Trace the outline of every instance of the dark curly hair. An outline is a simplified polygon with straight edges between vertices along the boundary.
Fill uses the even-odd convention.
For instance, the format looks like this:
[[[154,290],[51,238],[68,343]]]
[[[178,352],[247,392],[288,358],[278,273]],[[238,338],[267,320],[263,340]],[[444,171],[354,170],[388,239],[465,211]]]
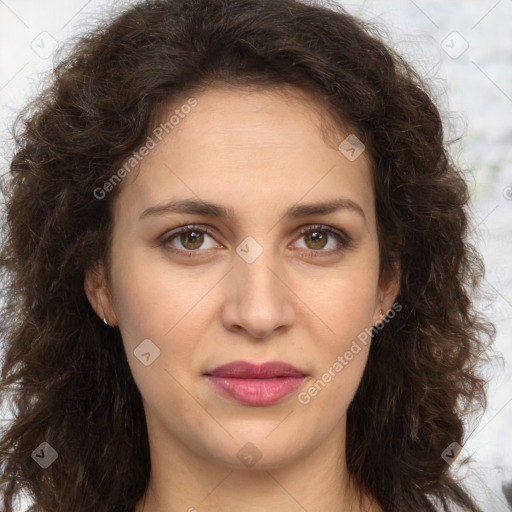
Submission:
[[[12,512],[13,499],[24,489],[34,500],[31,512],[107,512],[131,510],[146,490],[150,471],[149,444],[141,396],[130,371],[119,330],[101,325],[84,292],[84,272],[100,261],[109,266],[113,203],[123,183],[101,198],[95,193],[146,139],[163,108],[178,96],[204,90],[216,83],[269,87],[294,86],[323,100],[333,118],[352,127],[371,158],[375,188],[381,271],[400,268],[399,318],[374,335],[364,376],[347,413],[347,464],[352,477],[375,498],[385,512],[455,510],[456,505],[473,512],[481,511],[451,472],[441,453],[453,442],[463,445],[464,416],[486,406],[486,383],[479,371],[494,335],[494,325],[476,311],[472,295],[484,273],[480,255],[468,241],[468,189],[463,176],[448,154],[441,118],[426,85],[410,65],[379,39],[372,27],[346,13],[341,7],[294,0],[150,0],[137,3],[78,39],[71,52],[56,64],[52,83],[19,116],[14,128],[15,150],[3,188],[6,199],[1,265],[4,284],[1,330],[5,353],[2,363],[1,404],[13,407],[14,418],[2,434],[0,490],[5,512]],[[43,439],[58,451],[59,462],[42,471],[30,456]]]

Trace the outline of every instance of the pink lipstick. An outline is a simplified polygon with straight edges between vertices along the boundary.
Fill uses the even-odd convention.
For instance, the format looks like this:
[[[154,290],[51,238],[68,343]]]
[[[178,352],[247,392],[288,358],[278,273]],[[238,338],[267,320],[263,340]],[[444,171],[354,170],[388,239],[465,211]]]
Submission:
[[[220,393],[246,405],[261,406],[274,404],[298,388],[305,378],[305,374],[293,366],[284,362],[274,361],[258,364],[254,364],[244,361],[235,361],[216,368],[205,373],[211,383]]]

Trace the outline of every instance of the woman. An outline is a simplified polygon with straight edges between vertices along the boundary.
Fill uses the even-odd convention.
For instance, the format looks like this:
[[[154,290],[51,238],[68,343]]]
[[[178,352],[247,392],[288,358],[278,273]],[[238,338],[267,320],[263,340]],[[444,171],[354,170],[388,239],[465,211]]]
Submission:
[[[449,469],[464,439],[463,419],[472,409],[485,406],[485,382],[478,371],[494,327],[476,312],[470,298],[483,272],[479,254],[466,242],[468,190],[460,172],[448,158],[439,112],[412,68],[371,33],[371,28],[341,10],[290,0],[169,0],[140,2],[80,40],[56,70],[54,82],[25,113],[17,133],[17,150],[11,164],[2,264],[7,283],[2,322],[6,350],[1,387],[3,401],[11,400],[19,412],[1,439],[3,500],[9,512],[14,494],[28,487],[39,511],[195,511],[266,510],[393,511],[480,510]]]

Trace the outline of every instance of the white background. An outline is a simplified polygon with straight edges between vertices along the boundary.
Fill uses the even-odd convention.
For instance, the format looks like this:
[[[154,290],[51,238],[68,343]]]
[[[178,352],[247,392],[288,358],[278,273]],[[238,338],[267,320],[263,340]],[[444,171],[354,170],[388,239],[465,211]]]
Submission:
[[[470,471],[459,469],[486,511],[503,512],[510,510],[501,491],[502,481],[512,481],[511,427],[512,423],[512,354],[510,333],[512,329],[512,193],[507,197],[507,187],[512,187],[512,0],[449,1],[443,0],[372,0],[342,3],[349,11],[378,25],[382,35],[428,79],[447,123],[447,137],[465,136],[452,147],[452,155],[465,171],[472,190],[473,238],[484,256],[486,267],[484,291],[488,298],[479,300],[480,308],[491,317],[498,329],[496,348],[503,356],[504,363],[487,368],[490,381],[488,408],[478,425],[472,425],[458,460],[473,454],[474,461]],[[42,86],[43,73],[51,69],[55,49],[70,37],[85,30],[115,4],[110,0],[74,0],[66,2],[59,0],[0,0],[0,148],[0,174],[4,174],[8,167],[10,144],[9,129],[17,112]],[[119,8],[129,2],[114,2]],[[20,511],[28,506],[24,503]]]

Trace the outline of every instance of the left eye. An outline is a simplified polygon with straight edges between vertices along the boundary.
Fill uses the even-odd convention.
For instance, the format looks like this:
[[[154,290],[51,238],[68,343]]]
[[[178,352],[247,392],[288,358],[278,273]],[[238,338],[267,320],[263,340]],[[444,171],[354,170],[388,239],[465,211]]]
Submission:
[[[210,230],[203,227],[195,226],[185,226],[167,236],[162,242],[162,245],[166,247],[172,252],[191,256],[195,253],[202,252],[198,249],[208,250],[216,247],[222,248],[221,244],[217,244]],[[299,248],[304,248],[310,253],[314,253],[329,254],[341,251],[349,245],[348,238],[341,233],[330,228],[322,226],[309,226],[301,231],[298,240],[305,239],[305,244]],[[207,247],[202,247],[208,237],[212,240]],[[327,247],[330,242],[332,247]],[[181,248],[176,244],[181,244]]]
[[[329,238],[334,242],[338,241],[338,244],[334,243],[334,246],[332,246],[325,251],[319,251],[322,252],[335,252],[339,249],[339,245],[344,246],[348,245],[346,238],[338,232],[326,227],[319,226],[315,227],[310,227],[302,231],[299,240],[303,239],[306,240],[306,249],[312,250],[313,252],[317,252],[327,246],[329,242]]]

